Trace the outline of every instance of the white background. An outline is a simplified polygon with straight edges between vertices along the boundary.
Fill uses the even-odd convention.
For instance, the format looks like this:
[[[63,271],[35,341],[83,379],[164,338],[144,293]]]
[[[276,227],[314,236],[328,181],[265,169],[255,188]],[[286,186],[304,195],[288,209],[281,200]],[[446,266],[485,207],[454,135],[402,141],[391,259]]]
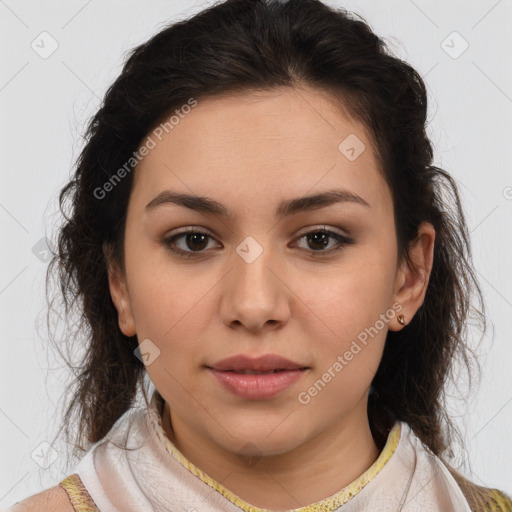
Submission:
[[[0,509],[59,482],[64,476],[62,451],[55,445],[59,458],[45,471],[33,461],[32,452],[43,442],[53,437],[59,424],[60,400],[68,374],[55,361],[44,332],[44,278],[47,264],[31,250],[45,236],[54,241],[57,222],[57,193],[67,180],[80,149],[85,122],[98,107],[107,87],[119,75],[126,51],[146,40],[170,21],[188,17],[206,5],[203,1],[150,0],[142,1],[87,0],[47,1],[0,0],[1,67],[0,84],[1,127],[0,204],[1,253],[0,272],[1,346],[0,371]],[[472,401],[457,410],[465,414],[457,420],[465,434],[473,481],[512,493],[512,370],[512,269],[510,263],[512,212],[512,182],[510,155],[512,96],[511,48],[512,0],[446,1],[418,0],[366,1],[329,1],[362,14],[377,34],[389,41],[395,52],[418,70],[427,83],[429,95],[429,132],[436,149],[435,163],[452,173],[458,182],[471,235],[475,265],[485,297],[490,329],[479,352],[483,377]],[[44,60],[30,46],[45,30],[59,43],[56,51]],[[456,59],[444,50],[443,40],[457,53],[464,41],[451,33],[457,31],[470,46]]]

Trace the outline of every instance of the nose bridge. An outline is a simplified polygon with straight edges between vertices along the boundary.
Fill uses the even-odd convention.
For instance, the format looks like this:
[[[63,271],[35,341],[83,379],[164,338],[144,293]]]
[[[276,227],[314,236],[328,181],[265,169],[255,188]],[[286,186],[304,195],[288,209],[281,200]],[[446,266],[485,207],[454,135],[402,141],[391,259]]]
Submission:
[[[263,293],[268,293],[272,285],[271,281],[276,278],[270,270],[272,263],[275,259],[272,254],[269,241],[272,237],[267,237],[264,241],[262,235],[257,237],[261,243],[253,236],[248,236],[236,247],[234,281],[242,287],[248,296],[254,297]]]
[[[271,237],[264,238],[262,234],[259,238],[262,242],[261,244],[255,237],[249,236],[237,246],[233,259],[233,268],[227,283],[228,288],[223,295],[223,315],[228,323],[237,321],[252,329],[260,328],[269,320],[283,320],[285,311],[285,299],[282,295],[284,288],[277,276],[278,259],[277,254],[273,254],[269,246]]]

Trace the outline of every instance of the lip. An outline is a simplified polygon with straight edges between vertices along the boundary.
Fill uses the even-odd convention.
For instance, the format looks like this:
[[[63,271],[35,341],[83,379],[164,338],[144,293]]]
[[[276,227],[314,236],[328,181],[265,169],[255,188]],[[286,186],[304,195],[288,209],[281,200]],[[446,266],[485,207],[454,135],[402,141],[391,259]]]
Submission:
[[[210,366],[206,367],[219,371],[237,371],[246,370],[263,372],[273,370],[296,370],[306,368],[306,366],[283,357],[276,354],[266,354],[255,358],[245,354],[239,354],[234,356],[223,359]]]
[[[273,397],[290,387],[301,378],[307,369],[282,370],[275,373],[258,375],[259,374],[243,374],[230,371],[219,371],[208,367],[208,370],[227,390],[236,395],[246,399],[259,400],[268,399]]]
[[[219,361],[211,366],[207,366],[208,371],[230,392],[245,399],[259,400],[272,398],[292,386],[309,368],[304,365],[275,354],[268,354],[255,358],[243,354],[239,354]],[[251,371],[266,372],[275,370],[275,373],[265,374],[252,374],[236,373],[244,370]]]

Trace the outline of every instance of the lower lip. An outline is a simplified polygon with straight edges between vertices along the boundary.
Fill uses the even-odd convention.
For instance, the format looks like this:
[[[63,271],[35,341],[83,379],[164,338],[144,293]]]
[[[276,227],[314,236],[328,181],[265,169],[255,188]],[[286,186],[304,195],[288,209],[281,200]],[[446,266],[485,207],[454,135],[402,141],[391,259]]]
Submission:
[[[234,394],[243,398],[257,400],[270,398],[282,392],[294,384],[303,374],[307,370],[287,370],[269,374],[242,374],[229,371],[219,371],[209,368],[208,369],[224,387]]]

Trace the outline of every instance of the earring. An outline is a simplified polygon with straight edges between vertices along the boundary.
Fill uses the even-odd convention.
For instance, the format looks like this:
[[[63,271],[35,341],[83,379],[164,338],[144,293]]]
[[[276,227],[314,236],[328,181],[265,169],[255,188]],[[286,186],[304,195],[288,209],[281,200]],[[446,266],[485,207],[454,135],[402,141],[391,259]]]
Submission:
[[[397,318],[399,323],[402,325],[405,325],[405,318],[403,314],[399,314]]]
[[[126,326],[127,324],[124,318],[121,318],[121,320],[122,324]],[[124,309],[125,308],[121,307],[121,316],[125,315],[124,314]]]

